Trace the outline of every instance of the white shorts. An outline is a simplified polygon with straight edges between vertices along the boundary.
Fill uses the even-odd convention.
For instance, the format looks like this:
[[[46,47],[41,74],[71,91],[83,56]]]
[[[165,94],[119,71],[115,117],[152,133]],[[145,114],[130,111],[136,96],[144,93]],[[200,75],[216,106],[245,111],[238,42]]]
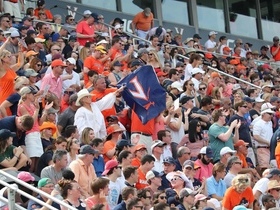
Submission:
[[[40,132],[33,132],[28,134],[27,134],[25,138],[25,144],[26,148],[27,156],[31,158],[32,157],[39,157],[44,153],[43,148],[41,140]]]

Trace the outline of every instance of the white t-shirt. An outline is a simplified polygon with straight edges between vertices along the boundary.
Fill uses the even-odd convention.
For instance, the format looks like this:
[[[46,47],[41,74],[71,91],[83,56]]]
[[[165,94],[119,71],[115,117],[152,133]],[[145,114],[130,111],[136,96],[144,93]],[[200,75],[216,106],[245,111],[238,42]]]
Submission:
[[[205,48],[206,50],[212,48],[214,48],[216,46],[216,42],[209,39],[205,42]]]
[[[154,166],[153,170],[154,170],[160,173],[163,171],[163,158],[162,154],[159,160],[153,155],[153,156],[155,159]]]
[[[262,178],[258,181],[257,181],[253,188],[253,193],[254,195],[257,191],[261,192],[261,194],[258,201],[259,201],[260,205],[262,202],[262,196],[266,193],[268,186],[269,179],[267,178]]]
[[[185,81],[186,81],[190,79],[191,79],[192,75],[192,72],[193,68],[191,64],[187,64],[185,68],[184,82]]]
[[[181,126],[178,131],[175,131],[168,127],[170,126],[167,126],[168,131],[169,129],[171,134],[172,140],[172,142],[174,142],[178,144],[179,144],[181,140],[185,134],[184,133],[184,125],[185,124],[181,123]],[[170,122],[177,122],[178,120],[178,118],[171,118]]]
[[[266,144],[260,143],[255,140],[254,141],[256,146],[266,146],[270,145],[270,141],[273,134],[272,122],[271,121],[267,122],[262,119],[260,119],[254,124],[253,129],[253,135],[258,135],[267,141],[268,144]]]
[[[117,178],[116,182],[112,182],[110,179],[109,186],[109,193],[107,197],[107,202],[109,206],[110,209],[114,209],[117,206],[120,194],[121,194],[122,186],[118,179]]]
[[[80,81],[80,77],[79,74],[73,71],[72,70],[72,75],[73,75],[72,79],[68,79],[63,81],[63,88],[62,86],[63,92],[72,85],[79,85],[79,86],[81,85]],[[71,74],[67,73],[64,69],[63,74],[64,75],[69,75]]]

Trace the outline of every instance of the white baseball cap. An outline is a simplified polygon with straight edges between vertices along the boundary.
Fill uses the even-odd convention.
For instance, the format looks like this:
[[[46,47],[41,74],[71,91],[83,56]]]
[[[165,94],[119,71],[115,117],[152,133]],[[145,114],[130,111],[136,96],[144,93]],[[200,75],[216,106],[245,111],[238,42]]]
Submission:
[[[236,150],[232,150],[231,148],[227,147],[223,147],[220,151],[220,156],[222,156],[228,153],[230,153],[235,154],[236,152]]]

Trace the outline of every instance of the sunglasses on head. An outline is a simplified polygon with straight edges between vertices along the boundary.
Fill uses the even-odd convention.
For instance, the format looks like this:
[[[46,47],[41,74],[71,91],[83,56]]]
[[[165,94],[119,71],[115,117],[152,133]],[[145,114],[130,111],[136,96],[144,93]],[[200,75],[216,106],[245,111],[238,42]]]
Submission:
[[[248,183],[249,181],[249,179],[239,179],[237,180],[241,183]]]

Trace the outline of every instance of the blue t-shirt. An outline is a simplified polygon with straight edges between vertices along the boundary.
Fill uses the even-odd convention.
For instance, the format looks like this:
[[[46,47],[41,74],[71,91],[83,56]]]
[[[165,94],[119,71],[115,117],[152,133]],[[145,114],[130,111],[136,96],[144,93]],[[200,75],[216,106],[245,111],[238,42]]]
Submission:
[[[93,160],[93,164],[97,177],[101,177],[103,172],[104,172],[105,163],[104,162],[104,158],[102,156],[98,156],[98,158],[94,158]]]
[[[25,145],[25,132],[21,132],[23,131],[17,129],[16,124],[16,116],[9,116],[0,120],[0,128],[3,129],[7,129],[11,131],[11,132],[15,132],[17,134],[16,137],[13,138],[13,145],[17,147],[21,145]]]
[[[215,176],[210,176],[212,177],[207,178],[206,182],[207,196],[212,197],[213,194],[216,194],[218,196],[223,197],[227,188],[226,185],[225,181],[222,179],[221,179],[217,182],[214,177]]]
[[[10,106],[10,108],[12,115],[17,115],[18,102],[19,102],[21,96],[17,93],[13,93],[15,94],[10,95],[6,100],[12,104],[12,106]]]

